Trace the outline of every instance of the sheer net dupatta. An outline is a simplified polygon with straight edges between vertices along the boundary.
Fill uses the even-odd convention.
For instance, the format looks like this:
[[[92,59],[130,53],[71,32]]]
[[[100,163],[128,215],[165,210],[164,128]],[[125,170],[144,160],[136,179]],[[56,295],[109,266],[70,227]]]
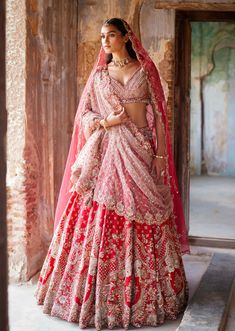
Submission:
[[[174,206],[173,215],[180,241],[182,253],[189,253],[188,237],[183,211],[182,204],[179,192],[171,146],[171,142],[170,131],[168,125],[166,111],[166,104],[160,79],[157,68],[127,23],[123,21],[126,28],[134,50],[141,65],[146,74],[151,95],[151,105],[148,106],[148,119],[153,132],[154,141],[156,153],[164,151],[167,156],[165,163],[161,163],[163,168],[159,170],[164,174],[164,180],[165,184],[169,185]],[[102,67],[106,65],[106,55],[102,47],[97,60],[92,71],[82,94],[79,104],[74,124],[74,128],[70,148],[58,201],[55,218],[55,227],[56,227],[68,202],[71,194],[69,191],[71,187],[70,179],[71,175],[71,168],[82,148],[86,142],[87,138],[94,128],[96,124],[96,120],[100,120],[100,115],[97,109],[91,108],[90,95],[92,92],[94,77],[95,73]]]
[[[60,220],[70,198],[72,194],[70,191],[72,184],[70,180],[72,172],[71,170],[74,163],[78,155],[85,144],[89,135],[89,131],[91,134],[92,126],[88,124],[90,122],[95,124],[95,120],[99,118],[99,114],[94,111],[91,107],[90,95],[92,88],[94,79],[94,75],[100,66],[106,65],[106,56],[102,48],[101,49],[96,62],[89,77],[85,86],[79,102],[74,122],[73,132],[68,155],[66,163],[57,203],[55,214],[54,227],[55,231]]]

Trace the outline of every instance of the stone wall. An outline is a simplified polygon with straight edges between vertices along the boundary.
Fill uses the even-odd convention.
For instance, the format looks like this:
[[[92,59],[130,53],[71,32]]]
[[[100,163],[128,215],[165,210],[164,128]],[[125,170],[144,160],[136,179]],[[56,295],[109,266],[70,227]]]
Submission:
[[[21,279],[21,275],[26,274],[27,267],[26,248],[26,205],[25,203],[26,197],[24,184],[25,180],[25,174],[24,167],[25,163],[24,156],[25,132],[25,100],[26,88],[25,75],[26,55],[25,51],[26,35],[26,9],[24,0],[8,0],[6,3],[6,29],[7,33],[6,38],[6,74],[8,124],[7,133],[7,184],[8,206],[8,240],[9,262],[10,277],[14,279]]]

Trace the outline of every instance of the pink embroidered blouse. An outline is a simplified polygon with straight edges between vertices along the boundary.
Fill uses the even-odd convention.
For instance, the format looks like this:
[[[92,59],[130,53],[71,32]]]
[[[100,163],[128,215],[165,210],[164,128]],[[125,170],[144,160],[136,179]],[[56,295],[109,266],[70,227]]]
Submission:
[[[145,73],[142,68],[141,66],[137,68],[137,69],[128,80],[125,85],[124,85],[112,77],[110,77],[111,81],[111,83],[117,96],[119,97],[123,104],[128,103],[133,103],[137,102],[150,103],[150,95],[147,82]]]

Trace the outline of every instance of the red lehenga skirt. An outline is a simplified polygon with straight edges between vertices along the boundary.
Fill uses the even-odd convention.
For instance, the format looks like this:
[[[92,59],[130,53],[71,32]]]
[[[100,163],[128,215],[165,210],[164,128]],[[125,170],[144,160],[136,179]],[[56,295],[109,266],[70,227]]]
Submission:
[[[40,276],[36,292],[37,303],[43,306],[43,312],[78,324],[80,328],[95,326],[97,330],[104,328],[122,327],[126,329],[131,325],[136,327],[147,326],[156,326],[162,324],[165,319],[175,319],[186,307],[188,296],[188,287],[182,262],[178,237],[172,220],[168,219],[159,226],[129,221],[96,202],[88,207],[80,196],[74,191],[54,235],[45,261]]]

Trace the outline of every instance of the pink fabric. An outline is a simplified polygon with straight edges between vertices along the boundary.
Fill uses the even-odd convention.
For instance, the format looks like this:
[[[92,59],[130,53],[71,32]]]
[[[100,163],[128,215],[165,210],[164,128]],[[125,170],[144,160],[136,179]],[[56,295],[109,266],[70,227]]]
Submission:
[[[132,74],[132,75],[129,79],[124,85],[112,77],[110,77],[111,84],[113,88],[114,93],[118,96],[121,101],[122,104],[140,102],[146,103],[150,103],[151,101],[151,95],[149,91],[145,73],[141,66]]]
[[[147,80],[151,97],[151,103],[148,107],[148,118],[154,140],[153,146],[145,150],[149,152],[145,159],[142,154],[145,147],[143,147],[135,160],[139,162],[144,158],[142,165],[135,174],[135,178],[141,177],[141,183],[136,186],[147,184],[148,190],[151,191],[153,199],[143,202],[146,207],[144,214],[146,215],[148,207],[151,215],[154,215],[154,222],[160,221],[170,213],[175,222],[181,246],[181,253],[189,252],[188,240],[181,201],[179,193],[172,153],[170,133],[168,126],[166,112],[166,104],[158,72],[154,64],[128,25],[125,22],[131,41]],[[96,120],[108,115],[112,111],[118,111],[122,109],[122,101],[115,92],[110,83],[110,78],[107,73],[105,61],[105,54],[102,48],[97,61],[89,78],[80,101],[74,125],[74,131],[67,163],[58,201],[55,220],[55,228],[61,218],[64,210],[74,190],[86,195],[88,204],[94,197],[99,202],[107,203],[107,207],[111,205],[105,200],[99,199],[98,188],[95,192],[96,184],[103,193],[101,195],[106,196],[105,190],[109,191],[108,183],[106,180],[106,186],[102,186],[101,182],[97,182],[96,172],[89,172],[89,166],[93,167],[95,162],[100,165],[99,153],[89,154],[93,161],[85,167],[81,160],[85,160],[83,148],[89,150],[89,144],[96,148],[96,151],[100,151],[100,143],[102,143],[104,133],[101,129],[92,134],[91,138],[88,138],[93,129],[93,126]],[[164,181],[164,192],[160,187],[153,177],[146,178],[145,175],[150,173],[150,161],[153,150],[157,150],[159,144],[164,144],[168,157],[166,166],[163,170],[165,174]],[[126,155],[130,152],[136,155],[137,146],[133,146],[138,139],[132,140],[136,129],[132,122],[131,124],[110,129],[110,139],[126,138],[129,137],[128,144],[128,150],[122,143],[122,151],[125,151]],[[141,219],[146,222],[146,217],[135,218],[138,213],[136,209],[133,218],[129,218],[127,214],[129,211],[128,206],[133,197],[127,192],[130,188],[122,182],[121,188],[125,190],[122,196],[124,215],[129,219]],[[142,206],[137,206],[141,200],[141,194],[137,196],[138,191],[135,186],[135,193],[138,201],[131,205],[142,210]],[[114,153],[111,161],[107,157],[107,162],[116,162],[119,155]],[[156,139],[160,131],[162,132],[160,141]],[[111,144],[106,142],[106,149],[111,148]],[[77,174],[77,184],[80,180],[80,187],[74,182]],[[120,208],[118,209],[112,205],[116,212],[120,214]],[[86,180],[90,175],[90,188]],[[102,90],[97,84],[103,81]],[[133,171],[130,178],[133,180]],[[118,198],[115,205],[121,200]],[[166,202],[162,200],[167,196]],[[129,165],[133,170],[133,164]],[[125,177],[126,182],[128,182],[126,175]],[[144,169],[143,165],[147,161]],[[98,169],[102,172],[102,167]],[[118,152],[121,150],[119,145]],[[69,182],[72,178],[73,183]],[[105,178],[104,174],[101,178]],[[117,163],[115,169],[117,170]]]
[[[83,195],[88,201],[92,200],[104,205],[110,209],[115,210],[118,215],[122,215],[127,219],[143,223],[154,224],[160,224],[172,216],[173,206],[171,194],[169,186],[158,182],[154,167],[152,170],[153,150],[150,142],[138,128],[130,121],[124,125],[114,126],[110,128],[106,133],[102,128],[93,133],[87,141],[77,158],[72,168],[72,180],[74,184],[71,190]],[[103,86],[101,81],[97,80],[97,86],[102,92]],[[115,106],[113,98],[108,98],[104,95],[105,99],[109,100],[111,106]],[[102,83],[105,84],[105,80],[102,78]],[[106,86],[106,92],[109,88]]]

